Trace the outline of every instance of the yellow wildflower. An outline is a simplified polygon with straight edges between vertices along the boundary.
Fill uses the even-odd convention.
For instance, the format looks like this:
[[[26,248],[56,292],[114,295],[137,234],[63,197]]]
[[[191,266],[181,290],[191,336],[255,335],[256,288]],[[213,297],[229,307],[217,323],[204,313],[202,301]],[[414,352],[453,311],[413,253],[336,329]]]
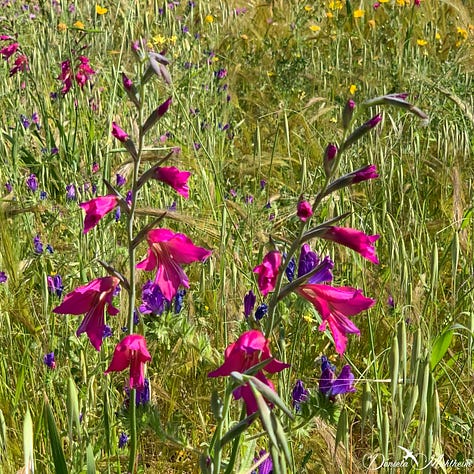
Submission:
[[[334,10],[341,10],[343,7],[343,2],[340,0],[331,0],[329,4],[329,9]]]
[[[373,19],[369,20],[368,23],[369,27],[374,28],[375,28],[375,20]]]
[[[65,23],[61,22],[60,22],[57,27],[58,31],[63,32],[67,30],[67,25]]]
[[[379,0],[379,3],[387,3],[391,0]]]
[[[177,40],[177,36],[176,35],[172,35],[172,36],[168,38],[168,43],[171,44],[175,44]]]
[[[435,36],[436,41],[437,40],[441,40],[441,36],[439,32],[437,32]]]
[[[332,12],[327,12],[326,15],[326,17],[330,19],[334,17],[334,16]]]
[[[427,41],[423,39],[417,39],[417,44],[420,46],[424,46],[428,44],[428,41]]]
[[[248,40],[248,36],[246,34],[242,34],[241,36],[240,34],[240,38],[245,41]]]
[[[153,43],[161,47],[162,45],[163,47],[166,43],[166,38],[160,34],[152,37]]]
[[[309,28],[311,31],[316,32],[320,31],[321,29],[321,27],[317,25],[311,25]]]
[[[313,7],[309,5],[306,5],[304,8],[306,12],[311,12],[313,9]]]
[[[357,9],[359,10],[355,10],[353,14],[354,18],[361,18],[363,17],[365,12],[363,11],[365,10],[363,10]]]
[[[306,322],[311,323],[313,322],[313,319],[311,315],[306,313],[303,316],[303,318]]]
[[[77,21],[72,25],[75,27],[79,29],[82,29],[82,31],[85,27],[84,23],[80,22],[82,21]]]
[[[214,21],[214,17],[210,14],[205,17],[205,22],[209,23],[213,23]]]
[[[267,71],[267,76],[270,77],[275,76],[275,72],[271,71]]]
[[[108,12],[108,9],[97,4],[96,3],[95,10],[97,15],[103,15]]]
[[[465,41],[467,39],[468,35],[468,31],[460,27],[457,27],[457,31],[458,35],[462,37]]]
[[[350,94],[353,95],[354,95],[357,90],[357,86],[353,84],[352,84],[349,89]]]

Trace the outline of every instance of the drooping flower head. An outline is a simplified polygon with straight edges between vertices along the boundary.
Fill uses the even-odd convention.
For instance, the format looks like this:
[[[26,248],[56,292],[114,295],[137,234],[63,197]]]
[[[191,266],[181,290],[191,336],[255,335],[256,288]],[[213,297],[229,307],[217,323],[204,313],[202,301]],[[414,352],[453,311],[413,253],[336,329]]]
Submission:
[[[260,362],[271,359],[272,356],[269,347],[269,341],[259,330],[250,330],[241,335],[236,342],[229,345],[225,351],[225,359],[223,364],[217,369],[208,373],[208,377],[228,376],[234,371],[242,373]],[[246,404],[247,414],[250,415],[258,410],[258,406],[249,383],[239,387],[233,391],[233,395],[236,400],[242,398]],[[260,371],[255,376],[273,390],[275,389],[271,381],[266,378],[263,372],[272,373],[276,373],[290,366],[289,365],[275,359],[270,362]]]
[[[104,196],[98,197],[86,202],[78,204],[85,210],[86,214],[84,221],[84,228],[83,232],[84,234],[88,232],[97,225],[100,220],[108,213],[112,211],[118,204],[118,197],[114,195],[108,195]]]
[[[181,267],[181,265],[204,260],[211,255],[211,251],[204,248],[195,246],[189,237],[181,233],[176,233],[166,228],[150,230],[147,235],[147,239],[149,246],[147,258],[137,264],[137,268],[147,271],[151,271],[156,270],[156,275],[154,281],[159,287],[165,298],[170,302],[175,295],[180,285],[189,288],[189,281],[187,276]]]
[[[120,141],[122,142],[126,142],[129,138],[129,136],[124,130],[120,128],[116,122],[112,122],[112,135]]]
[[[73,291],[67,294],[63,302],[52,311],[57,314],[66,314],[79,315],[85,313],[85,317],[76,332],[77,336],[85,332],[89,338],[92,345],[99,351],[102,343],[105,326],[105,312],[106,306],[108,315],[116,315],[120,311],[112,305],[112,300],[114,292],[119,284],[118,277],[109,276],[96,279],[83,286],[77,288]]]
[[[130,367],[129,387],[132,389],[138,389],[144,386],[144,364],[152,359],[148,351],[145,338],[141,335],[135,334],[130,334],[117,344],[115,348],[112,360],[105,374],[115,371],[122,371]]]
[[[177,167],[171,166],[173,167],[159,167],[156,169],[154,177],[158,180],[167,184],[177,191],[181,195],[186,198],[190,197],[189,196],[189,188],[187,183],[191,173],[187,171],[180,171]]]
[[[321,369],[322,373],[319,382],[319,391],[327,396],[332,397],[339,394],[343,394],[357,391],[353,385],[354,381],[354,376],[352,373],[349,365],[345,365],[342,369],[337,379],[335,373],[336,368],[328,360],[324,355],[321,360]]]
[[[297,294],[311,302],[322,317],[322,323],[318,329],[323,332],[328,324],[333,337],[337,353],[343,355],[347,345],[347,334],[350,333],[360,335],[360,331],[348,317],[355,315],[369,308],[376,303],[373,299],[365,297],[360,290],[349,287],[333,287],[328,285],[316,284],[304,284],[296,289]]]
[[[345,246],[357,252],[370,261],[376,264],[379,264],[373,243],[381,237],[378,235],[374,235],[370,236],[359,230],[355,229],[330,226],[320,237],[337,243]]]
[[[281,263],[281,254],[277,251],[271,251],[265,255],[262,263],[254,268],[253,272],[258,274],[258,286],[263,296],[266,296],[269,292],[273,290],[275,286],[279,268]]]

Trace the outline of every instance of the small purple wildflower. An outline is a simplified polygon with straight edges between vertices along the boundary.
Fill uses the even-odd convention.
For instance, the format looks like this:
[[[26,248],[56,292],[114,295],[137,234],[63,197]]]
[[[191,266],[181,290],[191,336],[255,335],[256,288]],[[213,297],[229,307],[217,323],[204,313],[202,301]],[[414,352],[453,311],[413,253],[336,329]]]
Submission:
[[[335,374],[335,366],[328,361],[327,357],[323,356],[321,359],[321,369],[322,373],[319,382],[319,391],[332,399],[335,395],[348,393],[357,391],[353,385],[354,378],[349,365],[345,365],[336,379]]]
[[[118,445],[119,449],[120,449],[124,448],[127,444],[129,439],[128,435],[124,432],[123,431],[120,435]]]
[[[180,289],[176,294],[174,302],[174,310],[175,314],[179,314],[182,309],[185,293],[186,295],[186,290],[182,289]]]
[[[256,296],[251,289],[244,297],[244,314],[245,318],[248,318],[252,312],[255,305],[256,300]]]
[[[51,254],[55,252],[54,251],[53,247],[49,244],[47,244],[46,247],[46,251]]]
[[[38,188],[38,182],[37,178],[35,174],[30,174],[28,178],[26,180],[27,187],[33,192],[36,192]]]
[[[121,215],[121,211],[120,207],[117,207],[115,211],[114,218],[117,223],[120,219]]]
[[[159,286],[149,279],[142,287],[142,304],[139,308],[140,313],[144,314],[148,314],[161,315],[166,308],[167,302],[161,291]]]
[[[290,283],[291,282],[292,282],[294,278],[296,266],[295,260],[293,257],[288,264],[288,265],[285,270],[285,273]]]
[[[117,173],[116,176],[116,183],[117,187],[121,187],[122,186],[126,183],[126,178],[122,175]]]
[[[38,254],[42,254],[43,252],[43,245],[41,241],[41,239],[39,235],[38,235],[33,238],[34,251]]]
[[[0,271],[0,283],[4,283],[6,282],[8,278],[6,274],[6,272],[2,271]]]
[[[131,206],[133,195],[132,196],[132,191],[130,191],[132,190],[128,191],[126,195],[125,200],[128,206]]]
[[[305,388],[303,382],[299,379],[298,379],[292,391],[293,406],[298,413],[301,409],[300,405],[307,400],[309,395],[309,391]]]
[[[69,184],[67,185],[66,186],[66,199],[71,200],[75,200],[76,198],[76,189],[74,185],[75,184]]]
[[[54,352],[50,352],[45,355],[43,359],[44,364],[52,370],[56,368],[56,364],[55,359]]]
[[[49,290],[52,294],[54,294],[59,298],[61,298],[64,289],[62,280],[61,276],[58,274],[56,275],[47,277],[47,283]]]
[[[251,474],[272,474],[273,470],[273,464],[272,459],[270,455],[268,455],[268,457],[259,465],[258,470],[252,472]],[[267,454],[266,450],[262,449],[259,453],[258,457],[253,459],[254,463],[258,462],[260,458],[261,458]]]
[[[262,179],[261,181],[260,179],[260,186],[261,190],[264,190],[266,185],[266,180]]]
[[[257,307],[255,314],[255,318],[256,320],[260,320],[267,314],[268,310],[268,306],[264,303],[263,303]]]
[[[394,309],[395,307],[395,303],[392,295],[389,295],[388,298],[387,303],[390,309]]]
[[[25,129],[29,128],[30,124],[30,122],[28,118],[24,115],[20,115],[20,120],[22,124]]]
[[[111,337],[113,334],[112,328],[108,325],[105,325],[103,329],[102,336],[103,340],[104,339],[108,337]]]
[[[5,183],[5,188],[7,193],[11,193],[13,189],[13,187],[11,183],[10,182],[6,182],[8,183]]]
[[[40,200],[46,200],[47,198],[47,192],[43,190],[40,193]]]

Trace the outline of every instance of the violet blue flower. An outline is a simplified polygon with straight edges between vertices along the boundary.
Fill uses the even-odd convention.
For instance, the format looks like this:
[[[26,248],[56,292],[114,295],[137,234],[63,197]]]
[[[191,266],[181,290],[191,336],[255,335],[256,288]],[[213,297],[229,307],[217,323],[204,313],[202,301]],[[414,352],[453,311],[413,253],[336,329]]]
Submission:
[[[256,296],[251,289],[244,297],[244,314],[245,318],[248,318],[252,312],[256,301]]]
[[[128,443],[129,439],[128,435],[124,432],[122,432],[119,437],[119,440],[118,445],[119,449],[123,449]]]
[[[261,320],[267,313],[268,312],[268,308],[267,304],[263,303],[262,304],[258,306],[255,312],[255,319],[257,320]]]
[[[301,410],[300,405],[307,400],[309,395],[309,391],[305,388],[303,382],[299,379],[298,379],[292,391],[292,394],[293,406],[297,412]]]
[[[163,295],[161,291],[159,286],[149,279],[142,287],[142,304],[139,308],[140,313],[144,314],[148,314],[161,315],[165,309],[168,303],[166,299]]]
[[[331,364],[329,362],[325,356],[323,356],[321,367],[322,372],[319,384],[319,391],[331,398],[339,394],[343,394],[357,391],[353,385],[354,383],[354,376],[349,365],[345,365],[342,369],[338,377],[335,376],[335,367]]]
[[[51,353],[47,353],[43,358],[43,361],[46,366],[53,370],[54,369],[56,368],[56,365],[54,352],[49,352]]]
[[[47,277],[47,283],[49,290],[52,294],[54,294],[59,298],[61,298],[64,289],[62,280],[61,276],[58,274],[56,275]]]
[[[38,182],[37,178],[35,174],[30,174],[28,178],[26,180],[27,187],[33,192],[36,192],[38,188]]]
[[[0,271],[0,283],[4,283],[6,282],[8,278],[5,271]]]
[[[174,313],[178,315],[181,311],[183,306],[184,298],[185,294],[186,296],[186,290],[182,289],[181,289],[177,291],[177,292],[174,299]]]

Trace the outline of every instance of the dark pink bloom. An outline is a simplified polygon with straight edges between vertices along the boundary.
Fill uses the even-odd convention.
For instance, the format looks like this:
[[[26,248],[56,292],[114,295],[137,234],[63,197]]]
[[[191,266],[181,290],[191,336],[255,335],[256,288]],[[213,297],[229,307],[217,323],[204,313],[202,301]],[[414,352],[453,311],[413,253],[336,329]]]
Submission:
[[[225,351],[225,359],[223,365],[208,374],[208,377],[228,376],[234,371],[242,373],[259,363],[266,360],[270,360],[272,356],[269,347],[269,341],[259,330],[250,330],[241,335],[236,342],[229,345]],[[233,393],[235,399],[243,398],[246,404],[248,414],[256,412],[258,408],[250,386],[247,384],[236,388]],[[290,366],[289,365],[275,359],[270,362],[260,371],[255,376],[264,383],[274,390],[273,384],[265,376],[263,371],[270,373],[276,373]]]
[[[23,55],[18,55],[14,62],[14,66],[10,71],[10,77],[19,72],[24,72],[28,70],[28,59],[26,55],[22,54]]]
[[[262,263],[254,268],[253,272],[258,274],[258,286],[263,296],[266,296],[269,292],[273,290],[275,286],[279,268],[281,263],[281,254],[277,251],[270,251],[264,258]]]
[[[351,178],[351,181],[353,184],[361,182],[366,180],[378,178],[379,176],[377,173],[375,165],[369,165],[367,166],[357,170],[350,174]]]
[[[62,81],[63,82],[63,86],[60,92],[64,95],[71,89],[72,85],[72,73],[71,64],[70,60],[66,60],[61,63],[61,72],[57,79]]]
[[[130,389],[140,389],[144,387],[144,367],[145,363],[151,360],[151,356],[147,348],[145,339],[142,335],[132,334],[125,337],[115,348],[112,360],[105,374],[115,371],[122,371],[130,367],[130,372],[129,385]]]
[[[79,64],[75,78],[78,85],[82,88],[85,84],[95,72],[89,65],[89,59],[85,56],[80,56],[79,58],[80,64]]]
[[[299,201],[297,207],[297,215],[300,219],[300,220],[304,222],[313,215],[312,207],[310,203],[307,201]]]
[[[131,90],[133,86],[133,84],[132,80],[127,77],[123,72],[122,74],[122,79],[123,85],[126,90]]]
[[[112,122],[112,135],[120,141],[125,142],[129,139],[129,135],[116,124],[116,122]]]
[[[165,298],[169,301],[175,296],[180,285],[189,288],[189,281],[187,276],[181,267],[181,265],[204,260],[211,255],[211,251],[204,248],[195,246],[189,237],[184,234],[176,233],[166,228],[150,230],[147,235],[147,239],[149,246],[148,255],[146,259],[137,264],[137,268],[147,271],[151,271],[156,269],[157,273],[154,281],[160,288]]]
[[[3,57],[6,61],[7,60],[18,50],[19,44],[17,43],[13,43],[9,45],[4,47],[5,48],[0,49],[0,53]]]
[[[355,315],[369,308],[376,303],[373,299],[365,297],[360,290],[349,287],[333,287],[328,285],[316,284],[305,284],[296,289],[297,294],[303,297],[312,303],[321,316],[323,321],[319,328],[320,331],[325,331],[327,323],[332,334],[337,352],[341,355],[344,353],[347,343],[347,333],[360,335],[360,331],[348,317]]]
[[[103,338],[103,334],[105,327],[105,317],[104,313],[106,305],[108,315],[116,315],[120,311],[112,305],[112,300],[113,294],[119,283],[119,279],[112,276],[108,276],[93,280],[86,285],[77,288],[73,291],[67,294],[63,302],[52,311],[57,314],[70,314],[77,315],[85,313],[85,317],[76,332],[77,336],[85,332],[88,336],[92,345],[98,350],[100,350]]]
[[[118,204],[118,197],[114,195],[108,195],[104,196],[98,197],[86,202],[78,204],[85,210],[86,214],[84,221],[84,234],[88,232],[97,225],[100,220],[108,213],[112,211]]]
[[[374,235],[370,236],[359,230],[350,228],[335,227],[331,226],[322,234],[319,236],[325,239],[341,244],[361,254],[365,258],[377,265],[379,262],[376,255],[373,243],[379,239],[380,235]]]
[[[169,185],[185,198],[189,198],[189,190],[187,182],[191,174],[190,172],[186,171],[181,171],[177,168],[173,166],[174,167],[160,167],[156,169],[155,174],[156,179],[165,183]]]

